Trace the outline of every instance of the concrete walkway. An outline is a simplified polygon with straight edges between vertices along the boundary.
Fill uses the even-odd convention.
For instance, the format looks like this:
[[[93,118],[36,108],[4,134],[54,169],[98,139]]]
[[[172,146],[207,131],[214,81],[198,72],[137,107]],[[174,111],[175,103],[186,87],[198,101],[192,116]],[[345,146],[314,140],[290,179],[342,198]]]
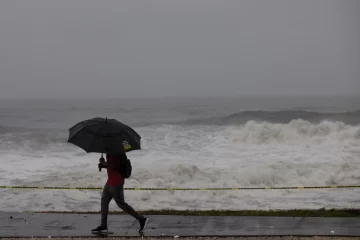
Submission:
[[[360,236],[360,218],[309,218],[287,217],[225,217],[221,216],[217,217],[185,216],[149,216],[150,220],[143,236],[178,236],[182,237],[191,236]],[[61,237],[80,237],[97,236],[91,233],[91,229],[99,226],[100,214],[92,214],[23,213],[0,212],[0,237]],[[131,217],[126,215],[110,215],[108,223],[109,231],[114,232],[108,236],[118,237],[139,236],[138,230],[139,226],[138,222]]]

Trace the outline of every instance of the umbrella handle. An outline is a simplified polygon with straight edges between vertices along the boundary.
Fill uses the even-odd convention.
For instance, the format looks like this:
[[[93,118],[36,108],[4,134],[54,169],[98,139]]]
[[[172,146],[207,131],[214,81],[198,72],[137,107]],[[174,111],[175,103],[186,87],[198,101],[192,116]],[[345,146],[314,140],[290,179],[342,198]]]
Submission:
[[[105,162],[105,159],[103,158],[103,154],[102,152],[101,157],[99,160],[100,163]],[[99,172],[101,172],[101,167],[99,167]]]

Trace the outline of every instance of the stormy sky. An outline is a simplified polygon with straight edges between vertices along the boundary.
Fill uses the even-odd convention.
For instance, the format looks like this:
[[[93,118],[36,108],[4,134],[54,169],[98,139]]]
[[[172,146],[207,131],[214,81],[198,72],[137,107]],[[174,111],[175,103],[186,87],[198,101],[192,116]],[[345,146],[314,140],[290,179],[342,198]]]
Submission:
[[[360,16],[360,3],[356,0],[163,0],[60,0],[11,0],[0,2],[0,98],[126,97],[205,96],[262,95],[289,95],[360,94],[360,46]]]

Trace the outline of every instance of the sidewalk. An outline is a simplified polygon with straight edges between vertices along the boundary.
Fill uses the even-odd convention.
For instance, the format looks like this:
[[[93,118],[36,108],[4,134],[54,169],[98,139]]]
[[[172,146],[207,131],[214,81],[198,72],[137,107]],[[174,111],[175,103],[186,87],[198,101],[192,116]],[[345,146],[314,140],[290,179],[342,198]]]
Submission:
[[[199,236],[360,236],[360,218],[309,218],[287,217],[227,217],[221,216],[213,217],[209,216],[205,217],[199,216],[149,216],[150,220],[145,231],[144,236],[178,236],[182,237]],[[99,226],[100,214],[92,214],[23,213],[0,212],[0,237],[68,237],[86,237],[97,236],[91,233],[91,229]],[[126,215],[109,215],[108,225],[111,237],[118,237],[139,236],[138,230],[139,226],[138,222],[131,217]]]

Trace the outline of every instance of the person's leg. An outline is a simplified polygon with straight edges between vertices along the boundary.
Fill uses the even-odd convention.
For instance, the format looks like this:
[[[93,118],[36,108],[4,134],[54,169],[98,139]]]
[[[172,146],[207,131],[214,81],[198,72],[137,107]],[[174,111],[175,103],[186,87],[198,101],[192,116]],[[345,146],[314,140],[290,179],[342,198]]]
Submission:
[[[108,186],[106,184],[103,189],[101,199],[101,225],[98,227],[94,229],[91,230],[94,232],[102,232],[107,231],[107,219],[109,208],[109,204],[112,199],[112,196]]]
[[[117,205],[125,212],[132,216],[139,221],[144,219],[144,217],[138,214],[130,205],[125,202],[124,198],[124,194],[123,185],[118,185],[110,188],[113,195],[113,197]]]
[[[124,197],[124,192],[123,185],[117,185],[119,186],[111,187],[111,189],[114,199],[119,207],[125,212],[132,216],[139,221],[140,225],[139,233],[143,232],[149,220],[149,218],[138,214],[130,205],[125,202]]]
[[[108,185],[105,185],[104,189],[102,193],[101,202],[101,226],[107,226],[107,220],[109,209],[109,204],[113,197]]]

